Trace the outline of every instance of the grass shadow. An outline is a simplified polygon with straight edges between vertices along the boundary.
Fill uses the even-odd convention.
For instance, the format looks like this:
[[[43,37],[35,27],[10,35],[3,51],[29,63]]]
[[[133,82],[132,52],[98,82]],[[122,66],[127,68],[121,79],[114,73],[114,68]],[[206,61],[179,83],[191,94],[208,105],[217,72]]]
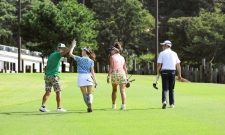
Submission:
[[[38,111],[26,112],[22,111],[24,112],[21,111],[20,113],[19,111],[15,112],[0,112],[0,115],[9,115],[7,116],[14,115],[62,115],[75,113],[80,114],[84,114],[88,113],[86,109],[82,110],[67,110],[67,112],[42,112]],[[139,108],[134,108],[132,109],[121,110],[124,111],[131,111],[146,110],[159,109],[163,109],[161,108],[141,108],[143,109]],[[116,111],[121,109],[117,108],[119,109],[106,108],[102,108],[100,109],[93,109],[93,112],[98,111]]]

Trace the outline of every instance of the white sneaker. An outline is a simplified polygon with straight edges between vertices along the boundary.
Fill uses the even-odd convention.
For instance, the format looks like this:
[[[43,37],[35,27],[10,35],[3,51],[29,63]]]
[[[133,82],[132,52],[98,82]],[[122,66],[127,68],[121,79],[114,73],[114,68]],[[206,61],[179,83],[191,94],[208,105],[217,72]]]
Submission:
[[[50,110],[49,110],[45,107],[41,106],[39,110],[42,112],[50,112]]]
[[[174,108],[174,105],[172,104],[171,103],[170,108]]]
[[[116,104],[112,104],[112,109],[116,109]]]
[[[162,105],[162,109],[166,109],[166,101],[164,101]]]
[[[59,112],[66,112],[66,110],[62,108],[57,108],[56,111]]]
[[[126,105],[124,104],[122,104],[120,109],[123,110],[125,110],[126,109]]]

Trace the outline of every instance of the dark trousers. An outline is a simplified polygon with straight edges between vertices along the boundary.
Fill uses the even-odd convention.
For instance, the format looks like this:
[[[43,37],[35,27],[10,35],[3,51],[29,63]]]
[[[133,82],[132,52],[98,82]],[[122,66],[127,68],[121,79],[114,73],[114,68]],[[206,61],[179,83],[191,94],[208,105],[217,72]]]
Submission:
[[[170,106],[172,104],[174,104],[174,95],[175,79],[176,71],[174,70],[163,70],[161,71],[162,83],[162,104],[165,101],[167,101],[167,90],[169,90],[169,102]]]

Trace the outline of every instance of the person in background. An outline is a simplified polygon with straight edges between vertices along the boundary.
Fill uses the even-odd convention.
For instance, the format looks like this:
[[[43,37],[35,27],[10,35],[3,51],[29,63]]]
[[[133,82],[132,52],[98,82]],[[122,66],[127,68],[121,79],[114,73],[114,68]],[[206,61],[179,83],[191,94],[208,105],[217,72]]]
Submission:
[[[114,109],[116,108],[116,104],[117,86],[119,85],[121,95],[122,103],[122,104],[120,109],[122,110],[126,109],[126,96],[125,89],[127,81],[127,70],[125,61],[124,57],[120,55],[120,53],[122,50],[121,44],[118,42],[116,42],[113,46],[108,49],[111,52],[110,63],[109,71],[108,72],[107,83],[110,83],[110,79],[111,77],[112,91],[112,108]]]
[[[156,80],[160,79],[159,78],[159,74],[161,73],[162,81],[162,109],[166,109],[167,101],[167,90],[169,90],[169,100],[170,108],[174,108],[174,91],[176,72],[176,68],[178,72],[178,79],[179,81],[182,79],[181,74],[180,60],[179,59],[177,53],[171,50],[172,44],[169,40],[167,40],[162,43],[161,43],[163,51],[161,52],[160,53],[157,62],[157,73]]]
[[[51,93],[51,88],[53,87],[56,94],[57,107],[56,111],[59,112],[66,112],[66,110],[62,108],[61,107],[61,90],[62,92],[61,86],[59,80],[60,80],[59,76],[58,71],[60,64],[61,57],[68,53],[70,50],[72,46],[72,45],[68,48],[66,48],[65,44],[61,43],[59,43],[57,47],[57,50],[52,53],[49,57],[47,63],[47,65],[45,69],[45,78],[44,76],[45,84],[45,93],[42,100],[42,104],[39,110],[42,112],[49,112],[51,111],[47,109],[45,105],[47,100]]]
[[[69,55],[77,62],[77,72],[79,73],[78,78],[78,87],[80,87],[81,93],[82,91],[84,101],[88,108],[87,107],[87,112],[92,112],[93,99],[92,88],[93,83],[92,82],[92,78],[94,82],[96,88],[98,84],[95,76],[94,67],[94,63],[95,57],[96,57],[94,52],[92,52],[90,47],[86,47],[81,49],[82,51],[82,57],[72,54],[75,46],[76,46],[76,43],[75,43],[70,51]],[[92,59],[89,58],[91,57]]]

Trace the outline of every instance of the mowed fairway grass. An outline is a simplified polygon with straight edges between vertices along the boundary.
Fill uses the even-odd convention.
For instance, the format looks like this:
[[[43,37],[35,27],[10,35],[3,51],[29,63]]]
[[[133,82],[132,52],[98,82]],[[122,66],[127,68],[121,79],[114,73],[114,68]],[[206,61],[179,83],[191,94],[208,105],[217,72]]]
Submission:
[[[155,81],[155,75],[134,75],[130,78],[137,80],[132,82],[130,88],[126,89],[127,99],[127,110],[119,110],[121,103],[120,92],[117,93],[117,109],[111,109],[111,85],[106,83],[107,74],[101,73],[96,74],[99,85],[97,89],[93,89],[94,100],[92,113],[87,113],[86,107],[80,90],[77,86],[77,73],[60,73],[61,84],[63,89],[62,94],[62,107],[68,110],[64,113],[56,113],[56,106],[55,95],[54,91],[49,98],[46,105],[51,112],[47,113],[40,112],[39,109],[44,91],[43,89],[44,85],[43,74],[39,73],[23,74],[4,74],[0,73],[0,135],[225,135],[225,84],[193,83],[176,82],[175,93],[175,108],[161,109],[161,81],[158,86],[160,90],[156,90],[151,86]]]

